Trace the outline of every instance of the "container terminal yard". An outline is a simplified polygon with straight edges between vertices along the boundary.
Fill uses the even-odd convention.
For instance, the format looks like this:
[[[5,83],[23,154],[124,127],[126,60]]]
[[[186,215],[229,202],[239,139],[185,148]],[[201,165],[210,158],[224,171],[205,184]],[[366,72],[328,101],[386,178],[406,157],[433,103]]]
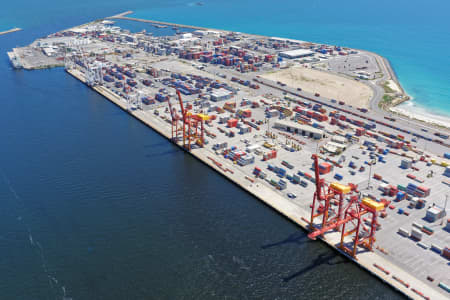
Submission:
[[[145,20],[157,28],[173,29],[173,34],[160,36],[144,31],[133,33],[117,26],[110,20],[125,18],[123,14],[58,32],[37,40],[28,46],[14,49],[7,54],[15,68],[34,69],[64,66],[66,71],[118,106],[309,232],[310,239],[320,239],[403,294],[414,299],[450,299],[450,221],[447,214],[450,189],[450,155],[448,130],[417,122],[392,114],[373,104],[382,101],[381,85],[396,81],[386,60],[376,54],[359,50],[295,40],[187,26],[191,31],[179,31],[183,25]],[[289,72],[295,68],[312,70],[347,80],[347,86],[341,97],[329,98],[320,91],[291,81],[276,80],[277,72]],[[349,102],[353,86],[368,97],[357,106],[358,99]],[[397,96],[403,98],[401,87],[397,86],[400,91]]]

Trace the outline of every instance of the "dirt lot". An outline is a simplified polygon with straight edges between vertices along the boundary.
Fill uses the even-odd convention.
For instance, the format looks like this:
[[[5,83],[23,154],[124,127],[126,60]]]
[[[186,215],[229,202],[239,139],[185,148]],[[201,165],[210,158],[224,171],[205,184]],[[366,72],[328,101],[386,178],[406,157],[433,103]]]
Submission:
[[[263,75],[261,77],[272,80],[282,82],[292,87],[300,87],[305,91],[312,93],[318,93],[322,96],[328,98],[345,101],[348,104],[357,107],[368,107],[369,102],[373,94],[372,89],[364,84],[354,80],[349,79],[336,75],[325,72],[302,67],[292,67],[287,69],[281,70],[276,72]]]

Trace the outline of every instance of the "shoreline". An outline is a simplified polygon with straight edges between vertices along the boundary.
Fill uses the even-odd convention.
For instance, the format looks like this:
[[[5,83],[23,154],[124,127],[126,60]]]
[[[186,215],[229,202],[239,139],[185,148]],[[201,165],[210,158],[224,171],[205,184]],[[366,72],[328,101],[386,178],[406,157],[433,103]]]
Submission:
[[[385,79],[380,79],[375,85],[384,89],[383,84],[388,83],[390,79],[396,84],[403,98],[393,104],[380,107],[383,102],[383,98],[377,100],[375,104],[383,111],[386,113],[394,114],[398,116],[403,117],[411,121],[439,128],[443,128],[450,129],[450,115],[445,115],[431,112],[424,109],[420,113],[420,103],[416,106],[412,105],[413,109],[409,109],[405,107],[400,106],[409,103],[413,103],[414,98],[407,93],[401,84],[393,67],[387,58],[373,52],[364,50],[359,50],[370,54],[377,58],[378,64],[380,64],[379,59],[381,60],[382,66],[379,67],[390,77]]]
[[[445,128],[450,129],[450,114],[448,118],[448,121],[440,122],[433,121],[431,117],[426,117],[411,110],[401,109],[394,109],[397,107],[412,100],[414,98],[407,94],[400,82],[395,71],[390,62],[387,58],[369,50],[355,49],[366,53],[375,57],[378,64],[380,65],[379,58],[383,67],[380,66],[381,71],[384,75],[388,75],[389,79],[380,80],[386,82],[391,79],[398,87],[402,96],[402,99],[396,97],[397,101],[393,104],[379,109],[386,114],[393,114],[401,116],[409,120],[432,126],[439,128],[445,127]],[[113,16],[104,18],[105,20],[110,19],[126,20],[131,21],[147,23],[157,24],[202,30],[214,30],[222,32],[229,32],[229,30],[217,29],[209,28],[198,26],[179,24],[169,22],[152,20],[132,17],[128,17],[135,12],[130,10]],[[383,94],[380,99],[376,99],[375,104],[377,108],[383,101]],[[376,86],[383,88],[382,83],[377,81]],[[438,115],[434,115],[430,112],[430,116],[441,117]],[[252,35],[259,36],[263,35],[251,33]],[[341,76],[341,74],[332,73]]]
[[[305,230],[308,230],[308,223],[306,221],[310,213],[285,199],[275,192],[262,184],[258,185],[259,179],[256,179],[252,182],[248,181],[244,173],[239,170],[234,169],[232,173],[227,171],[233,168],[228,161],[216,155],[212,152],[204,148],[199,148],[189,152],[185,150],[186,152],[216,171],[223,176],[246,191],[271,208]],[[318,238],[329,246],[356,264],[396,290],[406,296],[413,299],[424,299],[421,295],[416,292],[425,290],[428,297],[434,299],[439,299],[445,296],[435,289],[430,289],[423,283],[413,275],[405,271],[398,266],[393,264],[379,254],[372,252],[361,253],[356,260],[351,257],[337,247],[340,240],[340,234],[336,232],[327,233],[326,239]],[[98,86],[94,86],[92,89],[123,110],[170,141],[170,130],[167,123],[158,118],[150,117],[140,110],[134,111],[127,110],[127,104],[117,96],[104,87]],[[86,83],[84,76],[80,71],[71,69],[65,71],[83,83]],[[172,142],[176,146],[183,148],[182,146],[176,143]],[[214,163],[220,161],[221,167]],[[408,282],[407,288],[402,282]],[[397,278],[403,278],[400,283]],[[409,288],[410,284],[414,289]]]

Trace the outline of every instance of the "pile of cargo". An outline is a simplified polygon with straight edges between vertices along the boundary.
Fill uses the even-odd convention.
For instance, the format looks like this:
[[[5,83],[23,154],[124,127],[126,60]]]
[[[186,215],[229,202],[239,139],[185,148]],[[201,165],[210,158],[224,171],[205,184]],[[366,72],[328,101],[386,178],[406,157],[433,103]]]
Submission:
[[[250,118],[252,115],[252,113],[250,109],[245,109],[247,110],[238,110],[238,112],[236,113],[238,117],[243,118]]]
[[[312,182],[315,183],[315,177],[308,173],[300,171],[298,171],[297,174],[298,176],[303,177],[307,180]],[[305,181],[306,184],[302,184],[302,182],[299,183],[303,186],[307,186],[307,181],[306,183]]]
[[[146,86],[150,86],[152,83],[152,81],[147,79],[143,80],[142,79],[142,83]]]
[[[390,197],[396,196],[398,192],[398,188],[396,186],[385,184],[387,183],[380,183],[379,188],[380,192],[381,190],[384,195],[392,196]],[[375,178],[375,175],[374,176]]]
[[[410,182],[407,186],[405,191],[409,194],[415,196],[423,198],[429,196],[430,192],[430,188],[425,187],[421,186],[416,186],[415,184],[411,183]]]
[[[105,75],[104,77],[103,75],[103,80],[107,82],[114,82],[114,78],[109,75]]]
[[[155,99],[160,102],[165,102],[169,100],[169,96],[168,95],[164,95],[160,93],[158,93],[155,95]]]
[[[310,119],[314,119],[320,122],[329,120],[328,119],[328,116],[325,114],[323,114],[313,110],[309,110],[305,108],[298,106],[297,105],[294,109],[295,113],[296,112],[300,114],[296,116],[302,119],[305,117],[306,117],[305,121],[310,121]]]
[[[246,155],[241,156],[237,161],[238,164],[242,166],[247,166],[245,165],[253,164],[255,160],[255,157],[253,155],[249,154],[244,154]]]
[[[155,101],[153,97],[147,96],[145,96],[141,98],[142,102],[147,105],[154,104],[155,104]]]
[[[129,86],[135,87],[137,84],[137,82],[131,79],[127,79],[126,81],[128,85],[131,85]]]
[[[277,156],[277,152],[276,150],[272,150],[268,152],[264,154],[263,155],[263,161],[265,161],[276,158]]]

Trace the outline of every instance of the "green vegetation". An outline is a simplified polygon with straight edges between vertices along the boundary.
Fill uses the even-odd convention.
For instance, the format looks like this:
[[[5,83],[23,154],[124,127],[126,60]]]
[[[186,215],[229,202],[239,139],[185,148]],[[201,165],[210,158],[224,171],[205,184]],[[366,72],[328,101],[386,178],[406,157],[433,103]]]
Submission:
[[[385,93],[395,93],[395,89],[394,91],[388,84],[388,82],[385,82],[382,86],[385,91]]]
[[[392,96],[385,93],[382,99],[379,103],[378,105],[380,108],[384,108],[388,107],[392,105],[392,101],[396,98]]]
[[[389,95],[385,94],[383,97],[383,102],[387,103],[385,104],[390,104],[394,98],[395,97],[393,97]]]

